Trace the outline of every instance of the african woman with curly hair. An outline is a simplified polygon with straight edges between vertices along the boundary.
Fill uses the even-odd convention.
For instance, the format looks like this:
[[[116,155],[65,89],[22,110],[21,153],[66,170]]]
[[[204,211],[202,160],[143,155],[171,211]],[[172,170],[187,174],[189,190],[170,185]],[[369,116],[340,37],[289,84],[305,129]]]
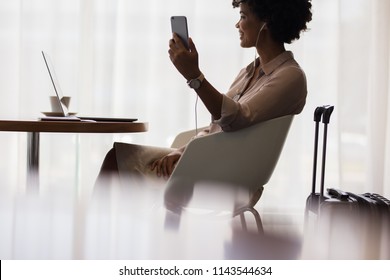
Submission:
[[[304,109],[307,92],[306,78],[304,72],[294,58],[292,52],[285,49],[285,45],[299,39],[301,32],[308,30],[307,23],[311,21],[311,0],[233,0],[232,4],[234,8],[239,8],[240,20],[234,25],[238,30],[241,48],[255,48],[255,59],[248,66],[241,70],[228,91],[224,94],[215,89],[202,73],[198,61],[199,55],[192,37],[188,39],[189,51],[184,45],[176,33],[169,42],[169,58],[178,71],[191,85],[210,113],[212,120],[210,126],[199,134],[202,135],[224,131],[228,132],[238,130],[260,122],[287,115],[298,114]],[[152,174],[156,177],[165,178],[169,177],[185,148],[175,149],[161,148],[121,143],[115,143],[113,149],[109,151],[103,163],[100,176],[130,174],[143,176]]]

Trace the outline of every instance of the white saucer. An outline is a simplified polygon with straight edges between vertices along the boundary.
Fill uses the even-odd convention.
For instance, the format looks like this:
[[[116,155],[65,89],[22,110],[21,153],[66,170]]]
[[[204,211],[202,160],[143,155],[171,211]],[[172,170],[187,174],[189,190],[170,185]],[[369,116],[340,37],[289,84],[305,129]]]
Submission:
[[[62,113],[58,112],[40,112],[46,116],[51,117],[58,117],[63,116]],[[72,116],[76,115],[78,113],[74,112],[69,112],[69,115]]]

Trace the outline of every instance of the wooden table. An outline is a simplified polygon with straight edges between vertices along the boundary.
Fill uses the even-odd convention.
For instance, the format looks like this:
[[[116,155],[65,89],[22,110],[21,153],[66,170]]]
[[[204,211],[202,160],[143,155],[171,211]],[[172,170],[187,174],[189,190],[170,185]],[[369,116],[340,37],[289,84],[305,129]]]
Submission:
[[[7,120],[0,120],[0,131],[19,132],[28,132],[27,149],[27,171],[29,184],[36,186],[39,186],[39,151],[40,133],[42,132],[55,133],[129,133],[146,132],[148,129],[148,123],[136,122],[100,122],[78,121],[53,121]]]

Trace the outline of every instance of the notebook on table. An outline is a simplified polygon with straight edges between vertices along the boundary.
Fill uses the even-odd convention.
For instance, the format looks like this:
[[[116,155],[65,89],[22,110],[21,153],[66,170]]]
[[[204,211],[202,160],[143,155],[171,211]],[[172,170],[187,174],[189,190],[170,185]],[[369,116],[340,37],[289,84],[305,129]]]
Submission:
[[[49,121],[86,121],[109,122],[133,122],[139,120],[136,118],[127,118],[107,117],[85,116],[78,116],[69,113],[68,109],[62,101],[64,95],[63,94],[56,76],[53,65],[48,54],[42,51],[42,55],[52,83],[57,99],[59,106],[62,110],[55,116],[47,116],[39,118],[40,120]]]

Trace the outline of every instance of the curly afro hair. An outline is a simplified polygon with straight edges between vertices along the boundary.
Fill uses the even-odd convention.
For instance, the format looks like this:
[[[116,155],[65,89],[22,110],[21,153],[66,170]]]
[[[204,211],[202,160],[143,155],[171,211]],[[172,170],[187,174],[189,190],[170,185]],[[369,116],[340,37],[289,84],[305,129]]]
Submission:
[[[289,43],[300,38],[300,33],[307,30],[307,23],[311,21],[312,17],[311,6],[312,8],[311,0],[233,0],[232,4],[234,8],[239,7],[241,3],[247,4],[255,15],[261,20],[267,23],[267,25],[273,39],[279,42],[291,44]]]

